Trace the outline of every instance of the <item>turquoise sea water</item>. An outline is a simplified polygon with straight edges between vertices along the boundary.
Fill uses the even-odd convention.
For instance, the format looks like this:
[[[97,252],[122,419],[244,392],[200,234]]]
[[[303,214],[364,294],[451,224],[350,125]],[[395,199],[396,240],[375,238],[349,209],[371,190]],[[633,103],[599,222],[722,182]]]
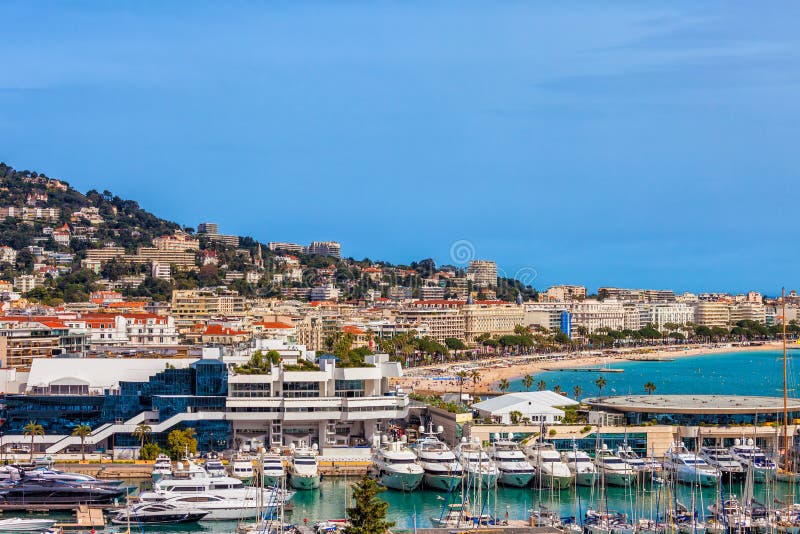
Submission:
[[[609,361],[608,368],[625,369],[623,373],[603,373],[607,382],[602,395],[646,394],[642,386],[649,381],[656,384],[656,394],[725,394],[782,396],[782,351],[760,351],[756,352],[723,353],[679,358],[673,361]],[[551,371],[534,375],[534,390],[539,380],[544,380],[549,390],[557,385],[572,397],[574,385],[580,385],[582,389],[581,398],[597,395],[598,391],[595,381],[601,374],[593,372]],[[800,395],[794,387],[798,382],[800,368],[792,363],[792,356],[800,356],[800,351],[791,350],[788,364],[790,396]],[[524,391],[521,378],[511,381],[510,391]]]

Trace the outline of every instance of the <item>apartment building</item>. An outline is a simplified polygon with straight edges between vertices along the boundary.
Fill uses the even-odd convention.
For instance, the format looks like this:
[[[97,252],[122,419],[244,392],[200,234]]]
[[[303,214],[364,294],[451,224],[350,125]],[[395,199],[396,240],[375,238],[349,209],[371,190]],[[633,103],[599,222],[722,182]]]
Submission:
[[[625,311],[621,302],[602,302],[594,300],[586,300],[586,301],[570,303],[568,309],[573,319],[573,328],[585,328],[588,333],[592,333],[601,328],[606,328],[614,330],[622,330],[625,326]]]
[[[245,299],[234,293],[219,293],[203,290],[173,290],[171,311],[176,326],[180,329],[199,323],[205,324],[212,318],[218,316],[243,316],[246,310]]]
[[[482,334],[488,333],[494,336],[513,334],[516,326],[525,324],[525,312],[523,306],[503,301],[479,301],[473,304],[465,304],[461,309],[464,316],[464,338],[467,343],[474,343],[476,338]]]
[[[764,324],[766,323],[766,310],[764,305],[757,302],[748,301],[746,302],[739,302],[731,306],[730,315],[731,324],[736,324],[737,322],[746,320]]]
[[[585,286],[575,285],[557,285],[547,289],[544,296],[546,301],[555,302],[564,302],[576,300],[584,300],[588,294]]]
[[[562,303],[557,302],[551,303],[543,303],[528,303],[523,306],[524,314],[524,321],[522,324],[529,327],[536,326],[543,328],[549,331],[560,331],[571,336],[571,318],[566,306]]]
[[[199,251],[199,240],[195,239],[183,232],[177,232],[173,235],[168,235],[157,237],[153,239],[153,244],[156,249],[164,251],[174,252]]]
[[[136,263],[155,263],[171,265],[186,269],[195,267],[196,261],[196,252],[185,252],[169,250],[164,250],[154,247],[140,247],[135,256],[124,256],[124,260]]]
[[[608,287],[602,287],[598,289],[598,297],[602,299],[608,299],[620,301],[629,301],[646,303],[659,302],[674,302],[676,298],[674,291],[670,290],[636,289],[631,289]]]
[[[728,326],[731,322],[731,307],[730,303],[721,301],[704,301],[700,300],[694,306],[694,322],[699,325],[704,326]]]
[[[496,262],[487,260],[470,260],[467,270],[467,274],[471,277],[475,286],[480,287],[495,287],[497,284],[497,267]]]
[[[408,306],[395,311],[395,316],[399,322],[406,324],[421,324],[426,328],[429,336],[439,342],[443,342],[448,338],[456,338],[464,341],[466,337],[466,330],[465,317],[460,308],[464,305],[464,301],[432,300],[434,301],[415,301]]]
[[[680,303],[654,303],[649,306],[649,323],[654,325],[659,329],[663,329],[666,324],[684,325],[695,320],[695,312],[691,305]]]
[[[331,241],[313,241],[307,248],[307,253],[317,255],[329,256],[337,258],[341,258],[341,246],[339,242]]]
[[[86,250],[86,257],[87,261],[94,261],[99,262],[102,264],[113,259],[121,257],[125,255],[125,249],[122,247],[104,247],[102,248]]]

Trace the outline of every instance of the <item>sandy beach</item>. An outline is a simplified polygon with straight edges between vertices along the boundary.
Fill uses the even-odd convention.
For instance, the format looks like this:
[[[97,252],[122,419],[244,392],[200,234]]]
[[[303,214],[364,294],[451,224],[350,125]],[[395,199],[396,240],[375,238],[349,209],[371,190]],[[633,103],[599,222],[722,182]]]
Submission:
[[[459,384],[455,377],[457,372],[464,369],[470,374],[474,369],[480,376],[476,385],[470,376],[464,385],[463,392],[497,392],[497,383],[503,379],[511,380],[528,375],[533,375],[547,370],[580,367],[597,367],[605,365],[612,368],[615,361],[674,359],[699,355],[751,351],[782,350],[781,342],[771,342],[758,345],[713,344],[688,347],[684,346],[642,347],[628,350],[622,349],[602,353],[598,351],[592,352],[515,356],[503,357],[491,356],[474,361],[467,361],[421,367],[405,370],[403,378],[392,379],[392,384],[401,387],[406,391],[427,394],[437,394],[459,391]]]

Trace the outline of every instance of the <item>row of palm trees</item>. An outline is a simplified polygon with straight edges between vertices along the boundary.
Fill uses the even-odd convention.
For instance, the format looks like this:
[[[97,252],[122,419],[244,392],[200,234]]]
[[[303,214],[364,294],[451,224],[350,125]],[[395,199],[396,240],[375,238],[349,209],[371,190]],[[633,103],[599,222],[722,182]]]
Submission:
[[[44,426],[40,424],[35,420],[31,420],[23,428],[23,435],[31,438],[30,455],[30,462],[33,463],[34,453],[34,444],[36,436],[45,436],[45,431]],[[86,460],[85,449],[85,441],[87,437],[91,435],[92,431],[91,427],[84,423],[80,423],[73,428],[71,435],[80,438],[80,443],[82,460]],[[143,448],[144,442],[152,435],[152,430],[150,426],[145,423],[139,423],[132,434],[139,439]]]
[[[594,384],[598,387],[598,396],[602,396],[602,390],[607,384],[607,379],[603,376],[599,376]],[[532,375],[527,375],[522,379],[522,383],[526,391],[530,391],[534,383],[534,379]],[[504,393],[510,388],[510,384],[508,380],[504,378],[499,381],[498,385],[498,389]],[[649,381],[644,384],[644,389],[648,394],[652,395],[656,389],[655,383]],[[583,391],[580,385],[573,386],[573,397],[577,400],[581,395]],[[545,380],[540,380],[537,384],[537,390],[544,391],[547,387]],[[562,390],[560,386],[556,384],[553,388],[553,392],[561,394]]]

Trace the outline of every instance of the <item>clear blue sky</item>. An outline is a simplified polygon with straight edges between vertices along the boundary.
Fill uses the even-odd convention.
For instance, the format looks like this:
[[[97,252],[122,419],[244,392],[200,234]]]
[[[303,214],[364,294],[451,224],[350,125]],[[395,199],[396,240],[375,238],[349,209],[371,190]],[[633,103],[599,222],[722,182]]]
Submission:
[[[469,240],[478,258],[494,259],[509,276],[519,271],[539,288],[558,283],[708,290],[763,290],[775,294],[782,284],[797,288],[800,97],[800,4],[793,2],[346,2],[180,2],[3,2],[0,6],[0,161],[65,179],[82,191],[108,189],[160,215],[194,228],[202,220],[218,221],[223,232],[251,235],[263,241],[341,240],[345,255],[402,262],[429,257],[448,263],[453,241]]]

